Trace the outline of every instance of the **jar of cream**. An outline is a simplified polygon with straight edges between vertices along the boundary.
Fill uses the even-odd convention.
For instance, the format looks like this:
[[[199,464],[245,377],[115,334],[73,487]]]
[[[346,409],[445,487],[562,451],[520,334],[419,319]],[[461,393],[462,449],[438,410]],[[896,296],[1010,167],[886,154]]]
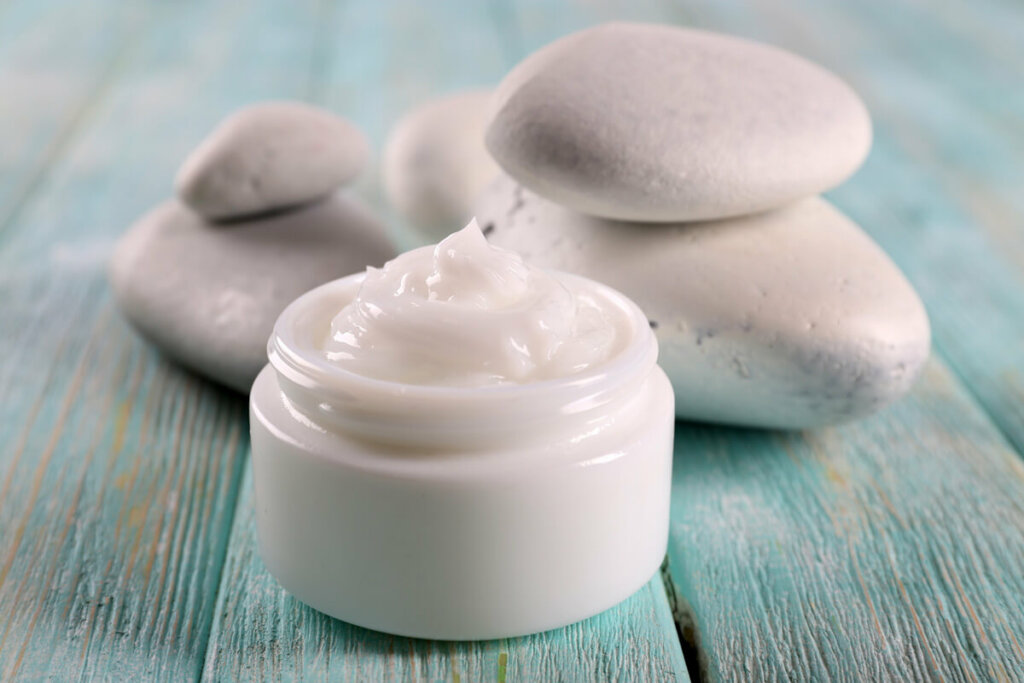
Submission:
[[[620,293],[585,278],[533,269],[515,254],[489,246],[474,223],[433,247],[412,250],[379,268],[322,285],[297,299],[280,315],[268,347],[270,361],[253,384],[250,403],[255,496],[260,552],[268,568],[286,590],[316,609],[348,622],[393,634],[436,639],[486,639],[522,635],[571,624],[617,604],[647,582],[662,562],[667,543],[674,415],[672,387],[656,363],[658,345],[641,310]]]

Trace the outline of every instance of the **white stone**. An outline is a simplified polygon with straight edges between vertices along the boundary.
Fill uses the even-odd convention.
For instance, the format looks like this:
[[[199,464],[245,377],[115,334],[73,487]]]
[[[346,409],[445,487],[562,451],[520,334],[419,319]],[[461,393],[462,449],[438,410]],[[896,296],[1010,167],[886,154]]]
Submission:
[[[177,174],[176,187],[179,198],[200,214],[212,220],[233,219],[300,205],[325,196],[352,180],[366,164],[369,154],[369,145],[365,137],[353,124],[327,111],[298,102],[265,102],[240,109],[221,122],[186,159]]]
[[[394,255],[380,223],[364,208],[348,197],[334,196],[305,208],[272,217],[223,225],[211,225],[177,201],[166,202],[141,218],[119,241],[110,263],[110,280],[119,308],[136,328],[169,355],[202,374],[245,393],[267,360],[266,347],[274,322],[285,306],[305,291],[326,282],[364,269],[368,265],[379,266]]]
[[[435,243],[466,224],[471,215],[473,203],[486,186],[497,177],[499,170],[484,146],[483,137],[490,91],[468,91],[432,100],[407,113],[392,129],[385,148],[382,170],[385,190],[389,201],[417,232],[423,243]]]
[[[660,343],[659,361],[674,385],[678,417],[759,427],[802,428],[834,423],[871,412],[907,392],[929,355],[930,331],[927,315],[915,291],[885,253],[858,227],[822,198],[811,198],[773,212],[722,221],[685,224],[626,223],[582,215],[538,197],[504,177],[482,196],[477,215],[493,244],[519,251],[531,264],[580,274],[604,282],[631,297],[648,314]]]
[[[587,214],[629,220],[666,222],[730,217],[777,207],[838,185],[859,167],[871,146],[871,123],[863,103],[847,85],[825,69],[780,49],[734,37],[695,30],[647,24],[611,23],[571,34],[530,55],[503,80],[494,97],[493,115],[486,133],[486,144],[501,167],[528,188],[545,197]]]

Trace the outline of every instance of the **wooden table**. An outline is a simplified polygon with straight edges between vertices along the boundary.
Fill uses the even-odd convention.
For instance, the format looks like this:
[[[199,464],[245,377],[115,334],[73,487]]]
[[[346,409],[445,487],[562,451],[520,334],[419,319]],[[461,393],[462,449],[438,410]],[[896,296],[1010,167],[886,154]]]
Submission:
[[[114,0],[3,0],[0,4],[0,679],[5,681],[146,680],[430,681],[905,680],[1020,680],[1024,675],[1024,244],[1024,5],[1015,0],[860,1],[695,0],[606,3],[353,1],[121,2]],[[623,604],[584,623],[527,638],[464,644],[418,641],[366,631],[322,616],[285,595],[262,566],[255,549],[245,400],[173,366],[131,332],[114,308],[103,271],[112,243],[134,218],[170,193],[172,173],[189,149],[228,111],[256,99],[297,98],[319,103],[354,119],[379,145],[400,113],[434,93],[495,82],[526,53],[571,30],[611,18],[656,20],[748,35],[795,50],[837,71],[863,94],[877,122],[874,149],[864,169],[830,196],[892,255],[923,295],[934,325],[934,357],[911,396],[863,422],[803,433],[775,433],[678,424],[670,549],[663,572]],[[368,181],[358,190],[380,204],[378,186]]]

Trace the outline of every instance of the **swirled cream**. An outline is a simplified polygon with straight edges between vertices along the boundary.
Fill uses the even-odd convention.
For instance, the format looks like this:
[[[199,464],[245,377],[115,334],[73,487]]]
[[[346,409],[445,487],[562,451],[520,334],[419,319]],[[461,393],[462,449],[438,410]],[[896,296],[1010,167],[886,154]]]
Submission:
[[[609,360],[621,343],[623,318],[595,297],[550,273],[525,264],[518,254],[489,245],[474,220],[436,245],[405,252],[379,269],[369,268],[356,297],[333,318],[323,350],[329,361],[351,372],[373,378],[409,384],[453,386],[480,386],[511,383],[520,384],[568,376]]]

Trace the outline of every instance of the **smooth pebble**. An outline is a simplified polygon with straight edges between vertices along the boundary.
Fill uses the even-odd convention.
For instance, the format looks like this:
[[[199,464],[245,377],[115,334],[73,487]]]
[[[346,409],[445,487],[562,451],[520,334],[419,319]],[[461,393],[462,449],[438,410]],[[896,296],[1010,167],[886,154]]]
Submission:
[[[176,177],[177,196],[198,213],[211,220],[236,219],[300,205],[324,197],[354,179],[366,164],[369,154],[369,144],[365,137],[353,124],[327,111],[303,103],[282,101],[261,103],[240,109],[221,122],[186,159]]]
[[[198,372],[239,391],[246,391],[267,360],[267,341],[280,311],[299,295],[320,284],[364,269],[368,265],[379,266],[394,255],[381,224],[353,199],[336,195],[309,207],[273,217],[214,227],[176,200],[168,201],[141,218],[118,242],[110,263],[110,280],[120,310],[141,333],[174,358]]]
[[[625,220],[674,222],[735,216],[777,207],[837,186],[861,165],[871,145],[871,126],[868,112],[857,94],[834,74],[796,55],[774,47],[734,37],[697,30],[649,24],[611,23],[580,31],[560,39],[526,58],[499,84],[485,142],[496,161],[510,175],[540,195],[584,213]]]
[[[384,185],[389,201],[417,232],[422,243],[437,242],[466,223],[471,216],[473,202],[492,180],[497,177],[499,170],[484,146],[483,137],[490,91],[468,91],[435,99],[412,110],[397,123],[389,135],[383,158],[383,173]]]
[[[869,413],[907,392],[929,355],[930,331],[927,315],[915,291],[888,257],[861,229],[822,198],[810,198],[781,210],[743,218],[688,224],[627,223],[582,215],[546,200],[503,177],[485,192],[476,211],[481,225],[494,244],[520,252],[529,263],[584,275],[606,283],[634,299],[648,315],[660,344],[659,361],[674,385],[678,417],[759,427],[802,428],[835,423]]]

